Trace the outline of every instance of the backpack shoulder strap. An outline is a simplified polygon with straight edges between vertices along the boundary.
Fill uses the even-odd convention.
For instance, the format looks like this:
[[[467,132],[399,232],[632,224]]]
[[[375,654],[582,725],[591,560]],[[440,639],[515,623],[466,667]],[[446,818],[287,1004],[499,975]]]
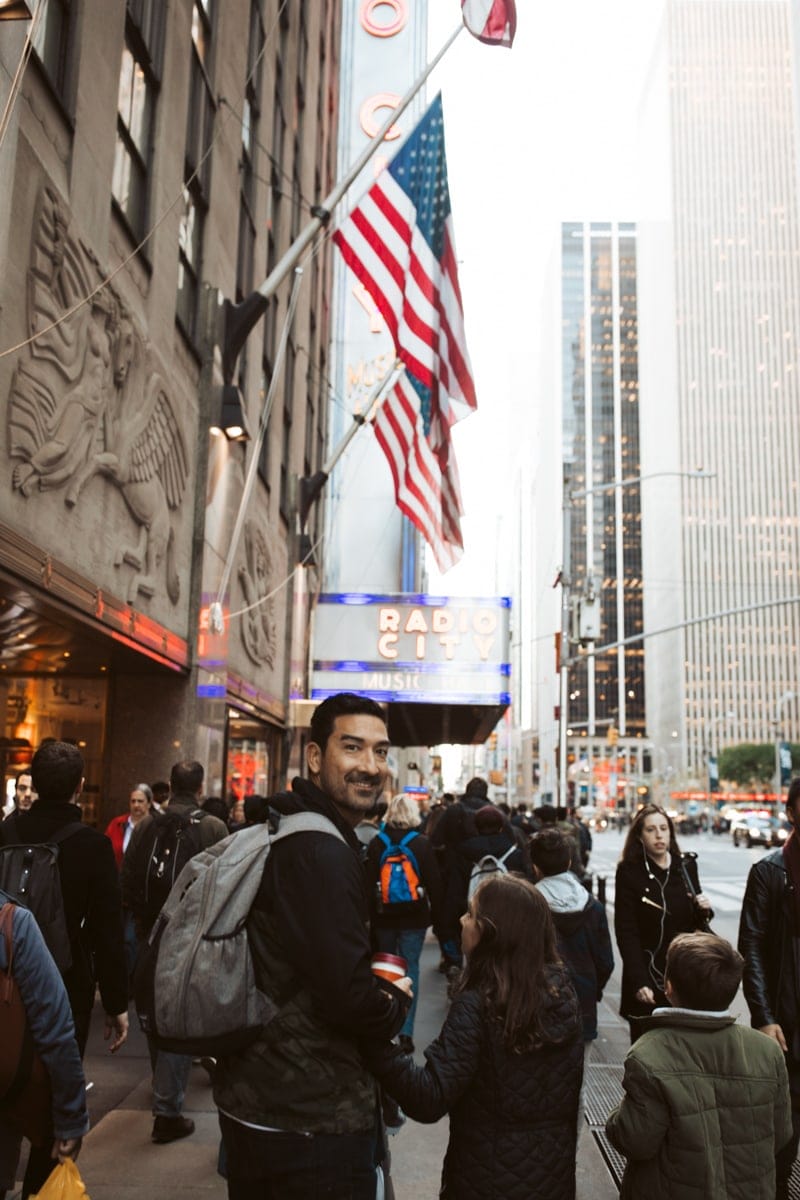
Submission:
[[[514,843],[497,861],[502,865],[518,848]]]
[[[394,844],[382,828],[377,832],[376,836],[382,843],[386,850],[391,850]]]
[[[82,822],[76,821],[67,824],[46,839],[46,844],[55,845],[59,845],[72,836],[84,827]]]
[[[6,975],[10,977],[12,973],[13,961],[13,919],[15,904],[9,900],[0,910],[0,937],[5,941],[6,953]],[[7,988],[3,999],[7,1001],[10,997]]]
[[[410,843],[417,836],[416,831],[411,831],[403,837],[397,848],[401,850],[411,862],[417,875],[420,876],[420,871],[418,862],[415,854],[410,847]]]
[[[277,833],[271,837],[270,841],[274,843],[296,833],[305,832],[319,832],[331,835],[347,845],[346,840],[330,819],[320,814],[312,812],[302,812],[282,817]]]

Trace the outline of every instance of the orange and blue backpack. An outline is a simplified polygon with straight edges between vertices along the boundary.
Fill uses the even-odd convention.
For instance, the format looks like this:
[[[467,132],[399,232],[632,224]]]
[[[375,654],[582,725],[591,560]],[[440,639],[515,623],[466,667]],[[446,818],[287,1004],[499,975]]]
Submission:
[[[410,843],[419,835],[413,830],[406,834],[399,843],[394,843],[384,831],[380,830],[377,835],[384,845],[379,864],[377,888],[377,912],[394,916],[415,915],[429,906],[416,857],[410,847]]]

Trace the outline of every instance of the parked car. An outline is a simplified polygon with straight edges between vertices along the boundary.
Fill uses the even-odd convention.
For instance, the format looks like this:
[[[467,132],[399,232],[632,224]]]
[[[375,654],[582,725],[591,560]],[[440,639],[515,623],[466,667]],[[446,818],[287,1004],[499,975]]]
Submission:
[[[736,814],[731,820],[731,830],[734,847],[745,844],[748,848],[757,845],[768,847],[778,842],[777,833],[773,827],[773,819],[769,817],[750,812]],[[777,834],[773,840],[773,833]]]

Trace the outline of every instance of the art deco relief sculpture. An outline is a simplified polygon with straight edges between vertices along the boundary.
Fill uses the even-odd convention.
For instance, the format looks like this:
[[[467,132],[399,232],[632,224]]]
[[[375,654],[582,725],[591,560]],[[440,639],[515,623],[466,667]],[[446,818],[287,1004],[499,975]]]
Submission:
[[[151,598],[157,591],[159,570],[165,562],[167,594],[174,605],[179,599],[180,587],[174,559],[174,532],[169,511],[180,508],[190,470],[184,436],[166,383],[154,369],[147,346],[133,319],[112,287],[106,285],[95,292],[90,302],[70,311],[97,287],[103,275],[92,253],[70,232],[68,216],[58,193],[45,186],[40,194],[35,218],[27,297],[29,334],[41,332],[13,374],[8,406],[9,455],[19,460],[12,473],[11,486],[30,500],[47,491],[63,490],[65,506],[75,508],[88,481],[99,474],[118,487],[138,531],[137,543],[126,547],[119,538],[114,564],[134,567],[126,597],[132,604],[139,594]]]
[[[273,570],[271,556],[265,535],[257,523],[247,520],[244,527],[245,563],[239,568],[238,576],[247,608],[254,606],[242,615],[241,624],[242,642],[249,657],[258,665],[265,665],[271,669],[274,667],[277,638],[274,604],[272,599],[264,600],[271,590]]]

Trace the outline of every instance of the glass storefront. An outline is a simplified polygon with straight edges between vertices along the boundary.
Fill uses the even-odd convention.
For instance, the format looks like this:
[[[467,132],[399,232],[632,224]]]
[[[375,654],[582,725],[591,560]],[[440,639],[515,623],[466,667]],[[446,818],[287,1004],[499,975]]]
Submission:
[[[14,677],[0,680],[0,768],[3,772],[3,794],[6,799],[13,795],[15,776],[30,763],[34,749],[46,738],[72,742],[80,748],[85,763],[86,781],[81,801],[85,822],[95,824],[98,817],[106,714],[107,682],[105,678],[61,676],[54,677]]]

